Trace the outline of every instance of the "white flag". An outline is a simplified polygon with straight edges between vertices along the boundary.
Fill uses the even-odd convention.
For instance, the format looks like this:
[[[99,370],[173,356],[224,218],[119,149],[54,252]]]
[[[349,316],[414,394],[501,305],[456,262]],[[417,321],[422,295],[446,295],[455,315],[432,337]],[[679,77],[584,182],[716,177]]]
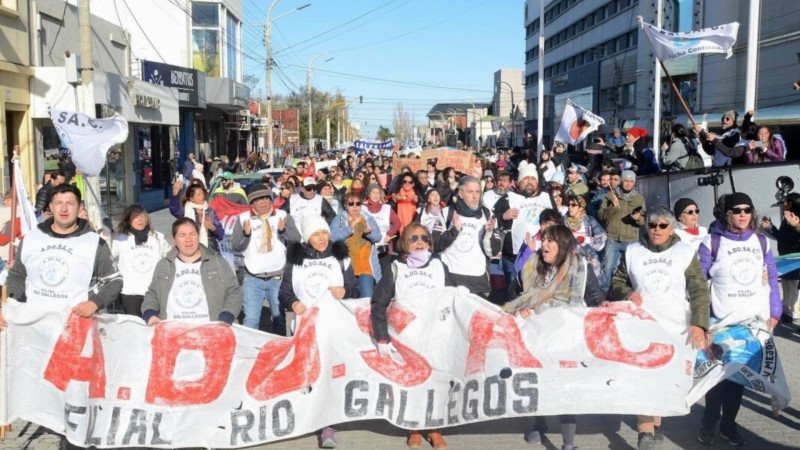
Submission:
[[[73,161],[77,169],[90,176],[98,176],[106,162],[106,155],[109,148],[113,145],[125,142],[128,136],[128,124],[126,120],[117,114],[107,119],[94,119],[80,112],[50,109],[50,117],[60,138],[62,145],[70,150]]]
[[[588,134],[598,129],[598,127],[604,124],[604,119],[574,103],[571,99],[567,99],[561,124],[555,138],[556,141],[564,142],[569,144],[576,145],[584,140]]]
[[[21,231],[19,230],[23,236],[35,226],[38,222],[34,209],[29,199],[27,189],[26,189],[19,160],[15,158],[14,165],[15,193],[17,197],[17,213],[20,218]]]
[[[650,41],[655,55],[660,61],[665,61],[702,53],[726,53],[726,59],[732,56],[732,49],[736,41],[739,26],[738,22],[726,24],[694,31],[676,33],[663,30],[652,25],[642,22],[643,29]]]

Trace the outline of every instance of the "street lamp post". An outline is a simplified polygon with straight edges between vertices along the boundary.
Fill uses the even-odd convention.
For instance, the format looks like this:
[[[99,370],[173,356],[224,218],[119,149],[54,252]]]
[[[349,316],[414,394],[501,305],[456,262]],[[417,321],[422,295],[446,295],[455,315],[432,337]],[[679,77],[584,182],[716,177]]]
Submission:
[[[271,32],[272,14],[275,7],[281,0],[273,0],[267,14],[265,25],[266,64],[266,82],[267,104],[267,126],[268,152],[269,164],[274,167],[274,154],[273,131],[272,104],[271,93],[271,77],[272,55],[271,46]],[[276,20],[286,15],[310,6],[310,3],[307,3],[278,16],[273,20]]]
[[[312,74],[313,64],[316,59],[320,57],[329,54],[326,52],[322,52],[313,56],[310,61],[308,66],[307,75],[308,104],[308,119],[309,137],[308,141],[309,149],[309,153],[311,153],[313,141],[313,131],[312,108]],[[332,57],[325,60],[324,62],[329,62],[335,58]]]
[[[510,117],[512,121],[512,128],[510,136],[511,146],[514,147],[515,145],[514,139],[515,119],[515,107],[516,105],[514,101],[514,94],[513,87],[507,82],[500,80],[499,82],[508,86],[511,94],[511,106]]]

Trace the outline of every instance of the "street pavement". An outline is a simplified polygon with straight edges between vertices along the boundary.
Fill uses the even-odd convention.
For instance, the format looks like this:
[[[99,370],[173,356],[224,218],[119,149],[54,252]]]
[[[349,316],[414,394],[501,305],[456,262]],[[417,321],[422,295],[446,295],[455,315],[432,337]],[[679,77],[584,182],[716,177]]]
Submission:
[[[741,433],[747,442],[746,448],[760,450],[800,449],[800,409],[793,403],[777,417],[773,417],[769,398],[746,390],[738,421]],[[532,446],[523,441],[523,435],[532,425],[532,417],[487,422],[444,429],[444,435],[451,449],[477,450],[545,449],[552,450],[561,448],[561,439],[557,420],[551,418],[543,446]],[[582,450],[606,449],[619,450],[637,449],[636,416],[602,415],[578,416],[575,444]],[[372,420],[341,425],[337,434],[338,448],[360,450],[380,449],[384,450],[405,449],[405,432],[384,421]],[[664,442],[658,445],[657,449],[721,449],[732,447],[717,435],[716,444],[708,446],[699,443],[696,438],[704,405],[701,400],[687,416],[665,418],[663,424]],[[58,448],[59,437],[35,424],[17,421],[0,446],[0,450],[49,450]],[[776,345],[792,392],[796,393],[800,388],[800,336],[795,325],[782,325],[776,329]],[[301,450],[318,448],[315,434],[251,448],[277,450]],[[151,214],[153,227],[169,236],[173,219],[166,210]],[[431,448],[426,442],[422,449]]]

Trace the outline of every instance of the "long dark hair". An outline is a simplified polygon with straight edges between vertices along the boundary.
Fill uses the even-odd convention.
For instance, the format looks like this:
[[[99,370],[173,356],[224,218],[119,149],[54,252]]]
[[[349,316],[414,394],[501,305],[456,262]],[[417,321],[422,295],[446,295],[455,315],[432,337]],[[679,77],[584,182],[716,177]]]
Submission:
[[[208,199],[208,193],[207,189],[203,185],[199,183],[195,184],[190,183],[185,192],[184,197],[181,204],[184,204],[190,200],[197,190],[201,190],[203,192],[206,202]]]
[[[547,239],[555,241],[558,247],[558,254],[555,262],[552,266],[545,262],[540,251],[537,256],[538,262],[536,269],[537,274],[536,276],[539,281],[544,280],[546,275],[552,267],[558,268],[562,266],[570,255],[575,253],[576,245],[575,239],[570,229],[566,225],[558,224],[549,227],[542,232],[542,241]]]
[[[143,214],[147,216],[147,224],[150,225],[150,219],[146,211],[142,206],[137,204],[134,204],[127,207],[123,213],[122,219],[119,223],[117,229],[118,233],[123,234],[129,233],[132,227],[131,224],[132,221]]]

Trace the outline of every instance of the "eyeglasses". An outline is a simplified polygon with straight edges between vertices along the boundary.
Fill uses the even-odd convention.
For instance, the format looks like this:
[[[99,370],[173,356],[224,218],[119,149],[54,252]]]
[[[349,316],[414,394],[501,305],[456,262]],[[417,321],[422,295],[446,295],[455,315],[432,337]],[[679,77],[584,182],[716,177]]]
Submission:
[[[408,237],[410,238],[408,239],[410,243],[415,243],[419,240],[420,240],[424,243],[429,243],[430,237],[427,235],[419,235],[415,234]]]
[[[729,117],[726,116],[725,118],[724,116],[722,120],[725,121],[732,121],[733,119]]]
[[[666,223],[657,223],[659,224],[653,223],[648,223],[648,228],[652,230],[658,228],[662,230],[663,230],[667,229],[670,225]]]
[[[740,207],[733,207],[732,209],[731,207],[731,212],[736,215],[744,213],[745,214],[752,214],[753,209],[750,207],[738,208]]]
[[[359,201],[357,202],[347,202],[347,206],[351,207],[356,206],[361,206],[362,204],[363,203]]]
[[[699,209],[695,209],[693,210],[689,210],[683,211],[683,214],[692,215],[699,214],[700,210]]]
[[[414,181],[412,180],[404,180],[403,183],[405,185],[413,185],[414,183]]]

